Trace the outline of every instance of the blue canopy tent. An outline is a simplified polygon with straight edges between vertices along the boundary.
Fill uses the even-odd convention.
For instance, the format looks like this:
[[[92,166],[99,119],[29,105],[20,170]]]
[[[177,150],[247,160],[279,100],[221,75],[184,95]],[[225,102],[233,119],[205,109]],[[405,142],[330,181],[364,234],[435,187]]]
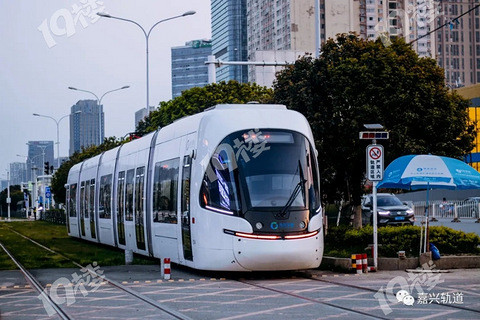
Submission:
[[[427,189],[427,194],[425,216],[425,227],[424,252],[428,252],[428,222],[429,214],[428,210],[429,202],[429,189],[456,189],[460,190],[469,189],[480,189],[480,173],[467,164],[457,159],[447,157],[432,155],[407,155],[398,158],[391,162],[385,170],[383,180],[379,182],[377,188],[406,189],[412,190],[423,189]],[[423,236],[423,226],[421,232],[421,239]],[[422,251],[422,240],[420,246],[420,251]]]

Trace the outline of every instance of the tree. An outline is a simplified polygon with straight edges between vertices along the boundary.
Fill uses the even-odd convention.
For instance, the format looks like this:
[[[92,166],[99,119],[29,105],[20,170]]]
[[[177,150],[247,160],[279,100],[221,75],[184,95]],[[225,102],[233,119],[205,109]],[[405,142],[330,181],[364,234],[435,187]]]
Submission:
[[[201,87],[197,87],[183,91],[182,95],[166,102],[161,102],[159,109],[150,113],[150,116],[141,121],[137,127],[136,132],[143,134],[154,131],[159,127],[165,126],[182,117],[198,113],[217,104],[232,103],[230,104],[242,103],[246,103],[250,101],[257,101],[261,103],[267,103],[272,101],[273,90],[253,84],[245,83],[240,83],[236,81],[231,81],[211,84]]]
[[[76,164],[81,162],[86,159],[93,157],[105,151],[109,150],[118,146],[123,143],[128,142],[128,141],[122,139],[118,139],[114,137],[108,137],[110,138],[105,138],[104,142],[98,146],[94,145],[86,148],[82,148],[82,152],[76,152],[66,161],[62,163],[62,164],[55,173],[52,178],[51,188],[53,195],[54,193],[55,202],[60,203],[65,203],[65,197],[66,194],[64,185],[67,183],[68,174],[70,169]]]
[[[304,114],[312,127],[319,159],[322,192],[327,201],[332,203],[343,198],[358,208],[365,183],[365,147],[371,141],[359,140],[358,133],[364,129],[362,124],[381,123],[390,133],[390,140],[381,142],[385,145],[385,164],[404,154],[434,154],[460,158],[472,149],[475,132],[474,126],[469,124],[467,110],[468,102],[449,90],[444,83],[444,71],[431,58],[420,58],[403,39],[394,39],[391,46],[385,47],[380,40],[374,41],[363,40],[353,34],[343,34],[334,39],[329,39],[322,47],[322,54],[318,59],[303,57],[279,73],[274,88],[274,100]]]
[[[21,209],[23,208],[17,208],[17,202],[24,200],[24,195],[22,190],[21,189],[20,185],[13,185],[11,186],[10,187],[10,196],[11,200],[10,207],[11,212],[14,212]],[[7,200],[8,192],[7,188],[0,192],[0,203],[2,212],[7,212],[8,208]]]

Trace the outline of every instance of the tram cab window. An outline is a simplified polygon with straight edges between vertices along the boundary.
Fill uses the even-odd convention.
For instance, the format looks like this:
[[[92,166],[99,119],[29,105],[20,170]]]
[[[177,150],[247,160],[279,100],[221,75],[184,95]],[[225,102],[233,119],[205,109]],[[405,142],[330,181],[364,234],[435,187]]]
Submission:
[[[155,166],[154,177],[153,204],[153,214],[154,222],[177,224],[177,193],[179,169],[179,158],[170,160],[157,162]]]
[[[319,196],[319,179],[317,163],[314,150],[307,138],[301,134],[293,131],[268,129],[253,129],[233,133],[223,139],[213,154],[204,176],[200,193],[200,203],[203,208],[219,213],[237,215],[241,216],[251,211],[260,212],[276,212],[283,209],[287,206],[293,210],[308,210],[311,217],[317,213],[320,205]]]
[[[103,176],[100,179],[100,186],[99,209],[99,218],[104,219],[110,219],[111,217],[111,194],[112,178],[112,174],[107,175]]]

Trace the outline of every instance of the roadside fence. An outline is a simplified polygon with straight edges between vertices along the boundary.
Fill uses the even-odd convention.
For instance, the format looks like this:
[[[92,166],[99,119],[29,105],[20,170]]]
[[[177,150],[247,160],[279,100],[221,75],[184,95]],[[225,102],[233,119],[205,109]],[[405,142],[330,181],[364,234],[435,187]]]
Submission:
[[[480,222],[480,201],[429,201],[429,216],[431,219],[446,218],[450,218],[454,221],[457,221],[461,219],[475,219]],[[426,201],[418,201],[413,203],[414,212],[416,217],[421,217],[425,215]]]

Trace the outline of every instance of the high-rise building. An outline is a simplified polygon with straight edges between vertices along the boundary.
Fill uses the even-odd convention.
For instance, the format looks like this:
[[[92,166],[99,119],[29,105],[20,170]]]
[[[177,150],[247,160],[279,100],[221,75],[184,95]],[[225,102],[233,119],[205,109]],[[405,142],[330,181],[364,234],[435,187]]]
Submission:
[[[320,8],[321,38],[322,42],[330,38],[335,38],[338,33],[347,33],[353,31],[357,32],[359,34],[363,34],[365,30],[360,26],[360,22],[365,20],[365,17],[361,17],[366,13],[365,9],[362,13],[361,8],[362,4],[373,2],[376,1],[360,0],[320,0]]]
[[[375,40],[379,37],[386,39],[390,36],[404,37],[407,43],[412,42],[412,46],[420,56],[435,57],[435,36],[428,33],[434,29],[435,17],[437,10],[436,0],[359,0],[360,21],[360,35],[369,40]],[[352,7],[354,11],[357,9]]]
[[[69,153],[71,156],[74,152],[81,151],[82,147],[86,147],[94,145],[98,145],[102,143],[104,139],[104,120],[103,107],[102,105],[98,105],[96,100],[81,100],[71,107],[70,124],[70,148]]]
[[[144,119],[148,115],[147,110],[146,108],[141,108],[135,112],[135,129],[136,129],[140,121]],[[153,106],[150,106],[150,112],[154,111],[157,109]]]
[[[470,100],[471,105],[468,109],[470,123],[476,126],[477,128],[480,127],[480,83],[473,85],[467,86],[454,89],[459,95],[466,99]],[[478,171],[480,170],[480,134],[478,131],[474,141],[474,146],[470,153],[466,154],[464,160],[470,165]]]
[[[434,58],[445,71],[446,84],[453,88],[480,82],[480,16],[479,1],[455,0],[374,0],[321,0],[322,25],[326,38],[331,37],[340,32],[355,31],[365,38],[373,41],[379,37],[388,42],[388,36],[397,36],[404,37],[406,42],[411,44],[413,49],[421,56]]]
[[[472,9],[480,4],[479,0],[473,1],[460,0],[456,1],[440,1],[439,14],[436,20],[436,26],[440,26],[450,21],[449,25],[436,31],[437,48],[437,60],[439,65],[444,68],[447,85],[454,87],[467,86],[473,84],[480,83],[480,8]],[[459,16],[465,13],[461,18]]]
[[[208,84],[208,68],[205,62],[212,53],[212,45],[211,40],[194,40],[185,43],[185,46],[180,46],[171,48],[172,78],[172,97],[174,98],[180,96],[183,91],[195,87],[201,87]]]
[[[315,53],[315,0],[247,0],[247,22],[248,56],[252,55],[256,51],[268,51],[272,50],[277,51],[282,50],[291,51],[303,51],[311,53]]]
[[[18,162],[13,162],[15,163],[10,163],[10,175],[11,185],[21,185],[22,182],[27,182],[27,168],[26,163]]]
[[[28,141],[28,156],[26,165],[27,167],[27,177],[28,181],[33,181],[34,176],[32,170],[33,168],[35,171],[35,176],[44,175],[44,170],[45,162],[49,162],[49,165],[54,165],[54,145],[53,141]]]
[[[308,53],[315,54],[315,0],[247,0],[247,35],[248,61],[270,61],[289,62],[293,63],[298,57]],[[271,86],[275,77],[275,72],[281,70],[281,67],[248,66],[248,80],[264,86]]]
[[[211,0],[212,38],[212,54],[218,59],[225,61],[247,61],[247,40],[246,17],[246,0]],[[216,76],[217,82],[224,81],[234,80],[245,83],[248,81],[248,74],[247,66],[243,65],[224,65],[216,69]]]

